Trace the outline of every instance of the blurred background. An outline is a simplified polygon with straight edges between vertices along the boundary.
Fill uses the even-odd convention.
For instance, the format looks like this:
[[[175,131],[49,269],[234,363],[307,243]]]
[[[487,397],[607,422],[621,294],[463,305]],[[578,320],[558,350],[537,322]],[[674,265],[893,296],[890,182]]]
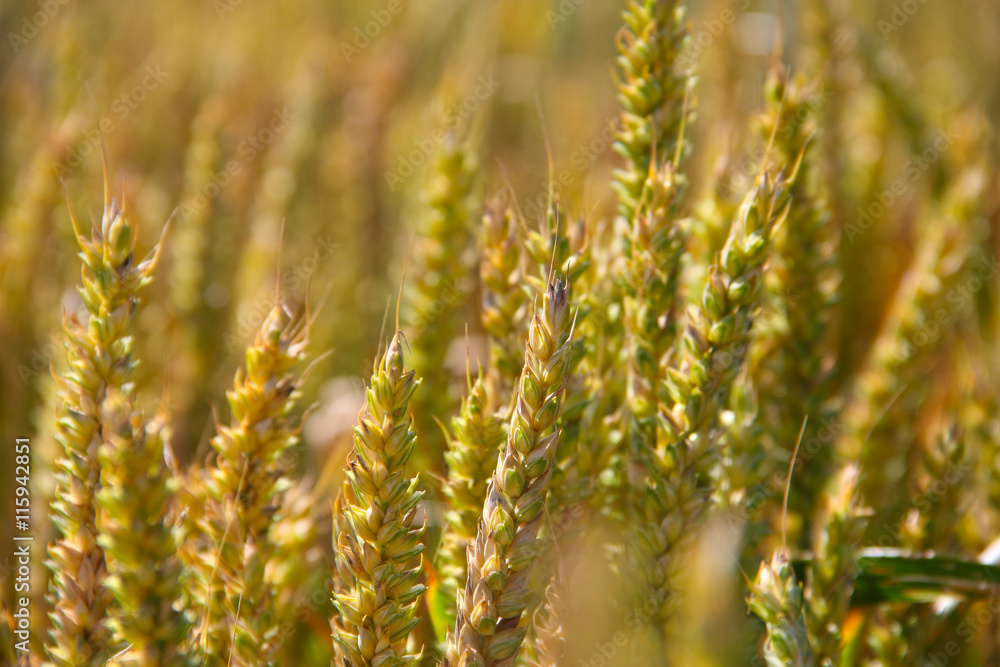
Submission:
[[[50,370],[66,362],[60,339],[62,314],[80,308],[75,289],[80,273],[68,208],[83,222],[99,219],[103,198],[99,131],[103,136],[112,188],[140,225],[140,249],[150,249],[173,213],[165,254],[138,320],[139,389],[146,410],[170,409],[175,453],[184,464],[204,460],[212,430],[212,407],[221,408],[245,346],[274,302],[280,227],[285,220],[281,292],[299,306],[330,290],[313,332],[314,352],[333,351],[309,377],[305,402],[317,404],[298,454],[304,476],[341,465],[350,426],[358,413],[389,298],[394,298],[411,234],[421,218],[429,157],[452,134],[469,140],[478,157],[477,200],[511,183],[527,218],[537,217],[553,170],[563,200],[574,215],[610,220],[615,212],[609,172],[621,163],[611,144],[619,108],[614,87],[615,38],[624,4],[607,0],[415,0],[251,2],[223,0],[124,3],[101,0],[6,1],[0,4],[0,361],[0,544],[11,543],[13,439],[32,438],[35,523],[39,536],[49,529],[43,499],[51,495],[52,426],[56,397]],[[964,164],[995,165],[1000,94],[1000,10],[994,0],[763,1],[711,0],[688,3],[693,39],[686,54],[697,72],[688,213],[731,189],[752,161],[753,117],[762,107],[765,75],[776,58],[820,83],[816,107],[835,223],[848,235],[894,180],[904,178],[903,206],[892,206],[864,231],[864,243],[842,242],[843,298],[838,372],[846,378],[870,345],[887,301],[912,254],[922,204]],[[471,341],[480,330],[476,281],[453,287],[467,307]],[[995,179],[982,189],[981,223],[995,217],[997,192]],[[948,146],[926,163],[914,163],[944,132]],[[0,554],[2,589],[9,595],[12,570]],[[456,371],[464,374],[464,337],[457,333]]]

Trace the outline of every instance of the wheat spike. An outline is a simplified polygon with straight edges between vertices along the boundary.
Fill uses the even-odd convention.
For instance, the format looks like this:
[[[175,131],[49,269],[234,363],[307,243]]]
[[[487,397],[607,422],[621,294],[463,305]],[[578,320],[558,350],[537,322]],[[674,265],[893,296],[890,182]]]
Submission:
[[[89,665],[106,658],[112,641],[104,621],[112,598],[105,585],[106,567],[104,552],[98,543],[96,493],[100,485],[98,451],[107,440],[101,425],[101,409],[111,388],[131,397],[135,392],[130,378],[138,363],[132,356],[133,341],[130,332],[142,289],[150,283],[158,255],[158,248],[141,261],[135,259],[136,229],[125,209],[112,199],[105,166],[105,194],[102,220],[86,238],[70,213],[82,260],[82,285],[78,288],[89,317],[82,323],[72,313],[63,316],[69,369],[59,380],[61,385],[57,440],[63,447],[63,455],[57,462],[55,499],[52,504],[53,518],[60,536],[49,550],[53,575],[51,617],[53,626],[47,651],[54,662],[67,665]]]
[[[411,632],[420,620],[414,613],[425,586],[420,582],[423,524],[418,522],[418,505],[424,493],[418,489],[419,478],[407,476],[405,467],[414,450],[416,437],[408,407],[419,382],[414,371],[405,369],[401,334],[397,331],[375,368],[366,396],[366,405],[354,430],[354,448],[348,460],[347,479],[334,510],[336,557],[333,597],[336,612],[332,621],[337,658],[350,666],[407,665],[418,663],[422,652],[411,652],[407,644]]]
[[[456,627],[448,639],[446,664],[455,667],[506,667],[514,662],[527,630],[519,622],[531,593],[528,581],[533,563],[542,547],[538,534],[560,433],[555,426],[560,412],[569,363],[570,340],[567,320],[568,292],[559,279],[549,284],[531,321],[524,363],[506,441],[498,457],[480,519],[475,542],[468,547],[468,577],[464,593],[459,596]]]

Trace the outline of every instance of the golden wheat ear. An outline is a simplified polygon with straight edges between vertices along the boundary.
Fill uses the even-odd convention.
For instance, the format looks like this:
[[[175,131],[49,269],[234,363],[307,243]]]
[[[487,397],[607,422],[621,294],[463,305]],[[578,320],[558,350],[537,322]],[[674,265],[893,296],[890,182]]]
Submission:
[[[332,593],[335,610],[331,623],[338,661],[353,667],[370,667],[378,664],[413,665],[420,661],[422,652],[412,652],[407,643],[420,619],[415,612],[426,587],[421,583],[422,558],[415,559],[425,550],[421,540],[426,525],[419,520],[418,504],[423,496],[417,476],[407,477],[405,467],[413,453],[416,439],[409,405],[419,382],[414,372],[406,367],[400,333],[395,332],[384,354],[377,360],[364,407],[354,430],[354,448],[348,459],[347,477],[333,518],[336,554]]]
[[[104,162],[104,208],[99,228],[95,225],[88,236],[81,230],[71,210],[70,217],[82,261],[82,284],[79,288],[86,314],[83,322],[73,315],[63,318],[69,370],[59,379],[62,403],[57,421],[56,441],[62,446],[62,454],[56,464],[56,485],[52,509],[59,536],[49,551],[53,577],[52,618],[53,628],[46,650],[54,661],[86,665],[106,659],[115,643],[105,621],[114,599],[105,584],[107,574],[105,554],[99,543],[97,522],[100,469],[99,452],[111,436],[102,429],[102,411],[109,394],[119,394],[129,401],[134,400],[135,388],[132,377],[139,362],[133,354],[132,328],[143,289],[151,282],[155,262],[133,262],[137,231],[125,208],[117,205],[111,195],[106,158]]]
[[[276,291],[277,299],[245,353],[244,360],[227,395],[231,416],[228,424],[216,417],[216,434],[211,441],[215,462],[206,468],[204,481],[205,511],[198,517],[192,542],[184,551],[187,570],[192,582],[191,604],[198,610],[196,643],[199,657],[209,664],[254,664],[279,654],[285,637],[279,630],[279,614],[270,605],[279,594],[266,574],[298,556],[271,538],[285,502],[294,447],[298,443],[303,418],[298,405],[305,376],[318,360],[305,367],[315,313],[292,313]]]
[[[147,421],[137,412],[127,396],[117,392],[108,396],[102,409],[102,430],[106,439],[99,452],[102,488],[97,493],[100,510],[98,521],[101,533],[98,540],[105,551],[109,576],[105,584],[118,602],[109,619],[116,646],[123,646],[130,659],[144,665],[193,665],[183,641],[190,629],[188,620],[173,607],[182,597],[181,566],[177,556],[177,533],[165,522],[173,489],[172,475],[163,458],[169,448],[166,428],[161,420]]]

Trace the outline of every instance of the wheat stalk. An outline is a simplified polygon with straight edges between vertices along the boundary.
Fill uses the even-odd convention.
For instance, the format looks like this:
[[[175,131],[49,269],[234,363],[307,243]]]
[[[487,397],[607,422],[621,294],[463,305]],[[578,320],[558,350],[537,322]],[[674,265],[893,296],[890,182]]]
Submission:
[[[188,630],[188,621],[173,606],[181,597],[180,564],[176,557],[176,535],[166,522],[173,486],[164,458],[167,445],[162,421],[146,422],[124,394],[109,394],[102,407],[102,429],[106,443],[100,447],[101,487],[97,494],[100,511],[98,517],[99,543],[105,550],[109,575],[104,583],[118,604],[111,614],[110,626],[117,641],[128,648],[127,658],[116,660],[116,664],[150,667],[178,667],[195,664],[187,654],[182,642]]]
[[[207,664],[255,665],[266,659],[276,640],[277,624],[271,603],[274,593],[265,584],[265,569],[275,554],[275,545],[268,538],[283,491],[288,487],[286,453],[297,441],[299,425],[294,413],[303,377],[295,368],[305,358],[310,318],[291,316],[279,298],[246,352],[245,367],[239,370],[227,396],[231,412],[230,425],[219,424],[211,444],[217,455],[216,464],[207,469],[200,485],[207,503],[196,527],[201,536],[190,559],[193,571],[192,589],[199,613],[197,643]]]
[[[453,610],[457,591],[464,588],[466,580],[466,554],[468,545],[476,539],[477,525],[487,493],[488,481],[504,438],[503,421],[489,409],[491,402],[484,376],[481,371],[474,383],[469,378],[469,391],[462,404],[460,414],[452,419],[451,428],[454,435],[449,440],[448,451],[444,454],[449,471],[442,488],[450,509],[445,513],[446,527],[442,545],[437,554],[438,568],[443,576],[442,584],[448,609]],[[448,625],[455,621],[453,615]]]
[[[60,537],[49,548],[52,583],[52,632],[46,651],[56,664],[90,665],[107,657],[110,638],[104,619],[112,597],[104,584],[106,573],[105,555],[98,543],[96,493],[99,487],[98,449],[107,441],[101,425],[101,409],[110,388],[132,397],[135,391],[130,378],[138,362],[132,356],[133,341],[130,334],[141,291],[151,280],[158,255],[156,249],[138,263],[134,256],[136,230],[127,213],[111,196],[105,161],[104,180],[104,208],[100,226],[94,228],[88,240],[80,230],[71,211],[71,218],[82,261],[82,286],[78,289],[89,316],[85,324],[69,313],[63,317],[69,369],[59,380],[61,388],[57,440],[63,447],[63,455],[57,462],[55,498],[51,506]]]
[[[457,667],[506,667],[514,662],[526,630],[519,622],[532,592],[528,584],[532,564],[543,546],[537,537],[560,433],[555,427],[560,412],[569,363],[570,335],[567,331],[568,290],[557,280],[548,286],[531,321],[523,366],[506,442],[498,458],[483,507],[475,542],[468,547],[468,577],[464,593],[459,596],[457,619],[454,632],[449,634],[445,664]]]
[[[683,554],[712,498],[714,487],[711,476],[718,459],[720,431],[716,426],[720,411],[726,406],[731,386],[743,366],[751,334],[751,323],[759,304],[764,268],[769,254],[771,233],[787,212],[787,199],[784,181],[765,172],[747,195],[734,222],[726,246],[711,268],[698,310],[693,312],[684,334],[684,357],[678,365],[667,369],[666,387],[669,397],[661,416],[657,447],[645,450],[644,459],[650,474],[641,507],[646,523],[641,529],[636,552],[638,572],[645,583],[642,595],[661,601],[657,614],[663,618],[671,606],[665,603],[681,571]]]
[[[425,586],[420,582],[423,524],[417,522],[418,504],[424,493],[417,489],[419,478],[406,476],[405,467],[414,450],[416,437],[408,407],[419,382],[414,372],[404,366],[401,334],[397,331],[375,368],[366,396],[366,403],[354,432],[354,448],[348,460],[347,479],[334,510],[337,553],[333,597],[336,612],[332,620],[337,659],[351,666],[407,665],[419,662],[422,651],[413,652],[407,647],[410,634],[420,620],[414,613]]]

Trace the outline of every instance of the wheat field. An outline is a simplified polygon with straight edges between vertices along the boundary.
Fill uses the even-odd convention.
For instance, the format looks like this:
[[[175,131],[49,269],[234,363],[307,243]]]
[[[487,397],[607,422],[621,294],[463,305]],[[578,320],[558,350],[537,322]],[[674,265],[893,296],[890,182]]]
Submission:
[[[0,11],[0,473],[0,665],[459,667],[767,666],[963,667],[1000,665],[1000,262],[1000,8],[992,0],[545,0],[319,2],[12,0]]]

